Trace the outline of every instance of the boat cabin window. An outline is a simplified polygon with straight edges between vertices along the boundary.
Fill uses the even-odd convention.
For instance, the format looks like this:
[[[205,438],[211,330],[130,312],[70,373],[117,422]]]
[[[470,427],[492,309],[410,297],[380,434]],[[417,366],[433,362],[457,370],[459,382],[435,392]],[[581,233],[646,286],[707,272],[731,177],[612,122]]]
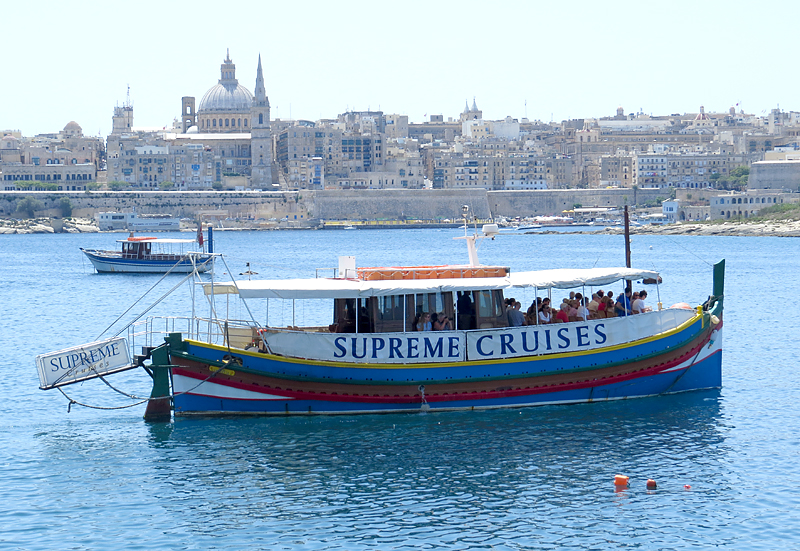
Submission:
[[[503,306],[503,290],[486,290],[484,291],[458,292],[458,330],[497,328],[498,327],[506,327],[508,323]]]
[[[374,299],[362,298],[364,299],[336,299],[334,302],[334,323],[331,327],[331,331],[342,333],[356,333],[356,324],[358,321],[358,333],[365,333],[372,332],[370,311],[371,303]]]
[[[358,333],[376,333],[414,331],[414,319],[422,313],[433,313],[442,314],[452,320],[456,320],[456,302],[458,307],[458,316],[457,329],[462,330],[506,327],[508,324],[503,305],[503,290],[488,290],[484,291],[444,292],[398,295],[357,299],[334,299],[334,321],[329,328],[331,332],[346,333],[355,333],[358,322]]]
[[[444,312],[447,315],[452,315],[452,304],[450,307],[450,313],[447,312],[443,293],[439,292],[435,293],[430,293],[413,295],[415,298],[412,319],[423,312],[428,313],[440,313]],[[452,295],[452,293],[445,293],[448,295]]]

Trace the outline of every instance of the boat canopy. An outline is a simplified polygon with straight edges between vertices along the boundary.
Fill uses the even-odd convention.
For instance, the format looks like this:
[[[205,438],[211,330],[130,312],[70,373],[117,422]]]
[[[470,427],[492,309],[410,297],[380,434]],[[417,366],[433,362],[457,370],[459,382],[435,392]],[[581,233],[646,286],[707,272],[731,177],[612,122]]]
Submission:
[[[341,279],[319,278],[271,280],[244,280],[235,282],[203,283],[205,294],[238,294],[243,298],[318,299],[345,298],[361,298],[422,293],[523,288],[547,289],[552,288],[565,289],[586,286],[608,285],[620,280],[634,280],[659,277],[657,271],[624,268],[559,269],[513,273],[505,277],[461,278],[405,280],[388,280],[368,281],[353,279]]]
[[[198,241],[195,239],[189,239],[167,238],[159,238],[155,237],[151,238],[147,237],[148,238],[140,238],[128,239],[130,238],[116,240],[117,243],[148,243],[171,244],[176,244],[195,243]]]

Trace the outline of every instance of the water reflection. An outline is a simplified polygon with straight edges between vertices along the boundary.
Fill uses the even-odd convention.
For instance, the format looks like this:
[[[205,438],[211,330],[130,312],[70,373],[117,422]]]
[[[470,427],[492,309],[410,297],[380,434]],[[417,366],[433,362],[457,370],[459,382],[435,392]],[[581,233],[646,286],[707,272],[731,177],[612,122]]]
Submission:
[[[197,526],[233,526],[258,520],[282,542],[298,539],[329,542],[334,549],[364,539],[385,546],[425,535],[432,540],[450,539],[459,546],[482,546],[513,539],[517,545],[544,543],[534,536],[561,532],[562,537],[574,537],[584,531],[612,539],[620,532],[614,523],[603,527],[596,515],[607,522],[623,508],[644,522],[648,499],[673,508],[672,499],[687,481],[720,479],[727,452],[721,422],[719,391],[713,391],[623,402],[515,410],[434,414],[300,418],[178,419],[171,425],[152,426],[149,439],[155,477],[165,481],[162,503],[176,521]],[[631,487],[615,494],[612,480],[619,471],[631,477]],[[658,491],[646,491],[646,478],[658,479]]]

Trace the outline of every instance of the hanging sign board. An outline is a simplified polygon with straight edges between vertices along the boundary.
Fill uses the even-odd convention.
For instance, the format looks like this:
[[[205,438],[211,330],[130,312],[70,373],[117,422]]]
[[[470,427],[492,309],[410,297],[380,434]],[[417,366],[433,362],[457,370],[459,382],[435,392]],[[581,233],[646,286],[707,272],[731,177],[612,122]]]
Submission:
[[[96,377],[134,368],[132,364],[126,339],[122,337],[103,340],[37,356],[36,363],[40,381],[40,389],[46,390],[73,383],[88,380]]]

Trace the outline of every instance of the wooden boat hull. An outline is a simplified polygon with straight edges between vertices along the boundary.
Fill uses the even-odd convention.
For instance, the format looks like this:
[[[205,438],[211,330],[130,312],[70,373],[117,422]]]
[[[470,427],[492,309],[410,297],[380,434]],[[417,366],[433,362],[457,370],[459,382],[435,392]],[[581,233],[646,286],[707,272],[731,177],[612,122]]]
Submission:
[[[98,273],[165,273],[169,272],[176,273],[190,273],[196,268],[191,259],[188,255],[179,256],[175,255],[153,255],[155,258],[126,258],[118,253],[103,251],[81,249]],[[198,272],[205,272],[211,269],[213,255],[203,255],[195,258],[194,262]]]
[[[623,399],[721,387],[721,322],[707,312],[694,316],[675,330],[624,344],[589,351],[498,359],[428,364],[353,364],[295,359],[217,346],[171,336],[170,357],[174,411],[176,415],[285,414],[338,414],[437,411],[517,407]]]

